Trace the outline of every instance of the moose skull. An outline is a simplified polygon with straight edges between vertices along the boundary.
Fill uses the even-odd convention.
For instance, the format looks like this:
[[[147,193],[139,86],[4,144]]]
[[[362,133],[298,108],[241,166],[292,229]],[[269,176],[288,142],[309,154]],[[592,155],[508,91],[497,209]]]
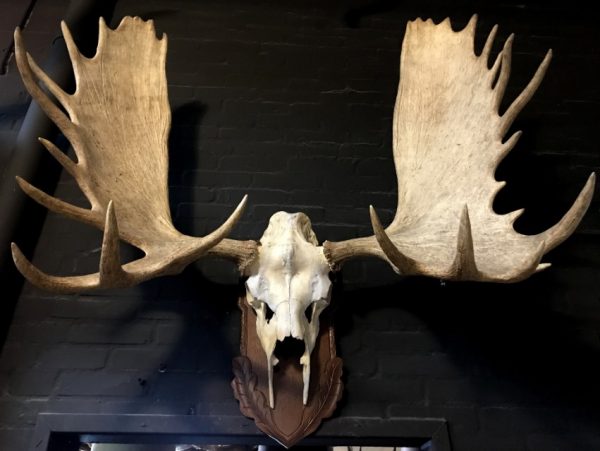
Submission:
[[[247,301],[257,314],[256,329],[267,360],[270,408],[274,408],[273,381],[273,367],[279,362],[274,355],[276,343],[290,337],[303,340],[305,347],[299,363],[303,366],[303,404],[307,404],[310,375],[310,359],[319,331],[319,315],[329,303],[331,288],[329,276],[330,268],[315,235],[309,217],[302,213],[277,212],[270,219],[269,224],[260,240],[258,257],[247,270],[248,278],[246,282]]]

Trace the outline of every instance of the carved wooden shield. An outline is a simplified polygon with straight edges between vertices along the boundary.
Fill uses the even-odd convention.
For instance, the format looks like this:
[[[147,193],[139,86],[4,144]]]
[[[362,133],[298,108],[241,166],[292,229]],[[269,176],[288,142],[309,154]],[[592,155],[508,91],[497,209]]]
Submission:
[[[275,407],[271,409],[268,403],[267,361],[256,332],[256,315],[243,296],[238,303],[242,313],[241,356],[236,357],[233,361],[234,378],[231,384],[236,398],[239,402],[242,414],[253,419],[259,429],[286,447],[290,447],[317,429],[322,420],[331,416],[342,393],[343,385],[341,381],[342,369],[342,359],[336,356],[334,330],[327,315],[322,315],[319,335],[311,357],[312,367],[309,394],[307,405],[303,405],[302,398],[303,385],[302,368],[296,356],[277,355],[280,361],[275,370],[274,377]]]

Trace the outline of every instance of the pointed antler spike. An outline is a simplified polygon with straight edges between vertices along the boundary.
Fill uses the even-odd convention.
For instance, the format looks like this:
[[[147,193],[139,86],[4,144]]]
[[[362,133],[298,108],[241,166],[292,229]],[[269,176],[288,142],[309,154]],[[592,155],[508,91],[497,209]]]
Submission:
[[[113,286],[124,285],[128,279],[127,274],[123,269],[120,262],[119,234],[117,221],[113,203],[114,202],[110,201],[107,208],[102,247],[99,270],[101,284]]]
[[[103,17],[100,15],[99,22],[99,26],[98,31],[99,33],[96,54],[100,53],[103,50],[106,43],[107,36],[110,31],[112,31],[107,25]]]
[[[485,43],[480,57],[484,59],[486,66],[489,62],[489,56],[496,36],[498,29],[498,25],[494,25],[487,38]]]
[[[70,59],[72,63],[74,72],[77,78],[79,62],[81,58],[81,54],[75,42],[68,26],[64,20],[61,23],[61,29],[65,42]]]
[[[496,79],[497,73],[501,63],[502,59],[502,52],[500,52],[496,57],[492,66],[489,70],[489,71],[490,88],[493,88],[493,84]]]
[[[478,15],[477,14],[473,14],[469,20],[469,21],[465,27],[462,31],[467,33],[470,37],[474,37],[478,19]]]
[[[15,51],[15,55],[17,66],[24,84],[31,95],[38,103],[40,107],[44,112],[56,125],[67,138],[74,144],[77,139],[75,127],[68,118],[52,101],[48,96],[40,87],[37,82],[37,79],[29,63],[29,57],[25,51],[22,37],[20,29],[16,28],[14,35]]]
[[[513,225],[518,218],[524,213],[525,210],[526,209],[522,208],[508,213],[506,215],[509,224]]]
[[[76,179],[78,175],[77,168],[77,164],[74,162],[63,152],[51,142],[46,139],[40,137],[38,140],[48,151],[61,165],[68,173]]]
[[[11,245],[11,250],[14,263],[21,274],[31,283],[43,289],[48,289],[46,282],[45,274],[40,271],[34,266],[31,263],[23,254],[16,243],[12,242]]]
[[[400,274],[408,275],[414,273],[416,270],[416,262],[409,257],[401,253],[388,236],[374,208],[371,204],[369,209],[372,226],[376,239],[384,253]]]
[[[547,252],[554,248],[564,241],[567,237],[571,235],[579,224],[588,208],[593,197],[596,177],[596,173],[591,173],[586,183],[573,204],[566,214],[562,217],[560,221],[549,229],[538,235],[545,240]]]
[[[519,130],[511,135],[511,136],[502,146],[500,151],[497,156],[496,165],[505,158],[508,153],[512,150],[519,140],[522,135],[522,131]]]
[[[26,55],[30,67],[37,78],[43,82],[43,83],[54,96],[68,111],[69,107],[69,103],[70,95],[68,94],[52,79],[39,67],[33,57],[28,53]]]
[[[16,179],[18,184],[23,191],[35,201],[52,211],[56,213],[62,214],[68,217],[96,227],[101,228],[101,223],[97,215],[90,210],[83,208],[74,206],[68,203],[49,195],[30,184],[22,178],[17,176]]]
[[[481,274],[477,268],[475,260],[474,249],[471,226],[468,210],[468,206],[464,205],[461,215],[457,237],[456,252],[456,256],[451,268],[451,278],[458,280],[481,280]]]
[[[22,253],[15,243],[11,243],[12,254],[15,265],[21,274],[31,283],[36,286],[45,290],[66,294],[92,290],[96,288],[100,287],[99,275],[97,273],[83,276],[65,277],[61,277],[51,276],[41,271],[32,264]]]
[[[226,237],[237,223],[240,219],[244,212],[247,203],[248,195],[244,195],[243,199],[238,205],[234,211],[224,223],[218,228],[203,238],[206,242],[206,247],[212,247]]]
[[[535,270],[535,273],[541,272],[547,269],[553,265],[550,263],[540,263]]]
[[[494,101],[494,107],[496,111],[498,111],[507,86],[510,74],[512,58],[512,46],[514,39],[514,34],[511,34],[506,41],[503,49],[501,53],[501,63],[500,72],[498,79],[494,88],[495,92]]]
[[[500,137],[502,137],[510,127],[518,114],[522,110],[532,97],[539,87],[549,66],[552,56],[552,50],[549,50],[533,77],[526,87],[521,93],[513,102],[503,115],[501,116],[502,120],[499,131],[500,131]]]

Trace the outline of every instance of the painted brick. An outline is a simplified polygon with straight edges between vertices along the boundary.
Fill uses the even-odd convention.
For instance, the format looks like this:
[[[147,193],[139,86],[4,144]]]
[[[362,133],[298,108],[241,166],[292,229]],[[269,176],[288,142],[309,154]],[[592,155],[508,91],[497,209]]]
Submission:
[[[345,354],[347,360],[351,362],[351,368],[350,373],[354,376],[360,375],[362,377],[371,377],[377,372],[378,366],[378,362],[369,350],[362,349],[352,353]]]
[[[108,349],[104,347],[97,347],[70,345],[61,345],[41,352],[36,363],[36,368],[61,369],[98,369],[104,367],[108,354]]]
[[[394,354],[425,354],[442,351],[442,346],[438,339],[424,331],[386,331],[382,332],[368,331],[363,334],[363,343],[367,346],[384,352],[389,351]]]
[[[38,361],[38,359],[44,348],[44,346],[40,344],[32,344],[28,345],[21,343],[10,342],[5,345],[2,351],[2,356],[0,368],[4,370],[11,370],[19,368],[27,368],[34,367]]]
[[[122,397],[133,398],[145,395],[148,389],[148,380],[146,375],[140,372],[121,372],[111,371],[110,373],[99,371],[76,371],[62,372],[57,382],[55,393],[60,396],[86,396],[109,397]]]
[[[562,415],[551,409],[517,408],[508,408],[493,407],[480,409],[480,419],[482,432],[490,436],[505,435],[509,433],[527,433],[531,435],[538,433],[569,433],[569,424]]]
[[[456,377],[463,374],[463,370],[446,354],[435,353],[428,355],[419,355],[385,354],[380,355],[379,360],[379,367],[382,373],[394,378],[397,375],[406,376],[411,375],[416,376],[420,375],[434,377]]]
[[[423,395],[424,385],[421,380],[413,378],[400,378],[392,380],[385,378],[370,378],[366,379],[362,374],[355,375],[350,367],[347,372],[347,394],[349,403],[355,402],[385,402],[392,403],[397,399],[401,399],[406,402],[417,402],[423,400]]]
[[[24,401],[11,398],[0,400],[0,423],[4,426],[13,427],[34,426],[36,421],[37,414],[45,405],[44,401],[36,400],[28,400]]]
[[[152,394],[154,398],[169,400],[173,402],[214,403],[230,397],[231,393],[231,389],[229,377],[222,373],[211,373],[201,377],[194,373],[167,373],[163,374],[159,374],[152,386]]]
[[[389,405],[386,413],[391,417],[421,417],[444,418],[448,421],[448,425],[452,438],[456,435],[476,436],[480,430],[480,424],[478,416],[479,411],[477,407],[444,406],[434,405],[430,405],[422,400],[417,402],[397,402]]]
[[[41,369],[39,370],[21,370],[12,372],[8,384],[8,391],[11,395],[18,396],[40,397],[49,396],[53,390],[58,374],[58,370],[48,369]]]
[[[171,322],[160,324],[156,327],[156,344],[172,344],[180,342],[182,338],[184,333],[184,329],[180,323],[172,321]]]
[[[26,449],[30,445],[33,428],[10,428],[10,429],[0,430],[0,449],[9,449],[13,448],[20,449]]]
[[[453,449],[456,448],[460,450],[471,451],[479,451],[483,450],[496,451],[523,451],[527,450],[526,439],[520,435],[506,435],[493,439],[481,434],[464,434],[456,437],[452,443]]]
[[[549,433],[547,434],[532,434],[527,437],[527,451],[562,451],[568,449],[594,449],[600,447],[600,439],[594,435],[583,436],[563,435]]]
[[[17,307],[15,318],[46,320],[50,319],[77,319],[82,318],[111,319],[117,319],[126,317],[136,310],[140,299],[127,299],[127,290],[130,294],[138,289],[124,290],[120,294],[123,298],[111,298],[107,291],[101,295],[74,297],[70,296],[51,296],[46,293],[37,297],[24,297]],[[31,291],[40,294],[39,290],[31,288]]]
[[[200,364],[200,360],[203,353],[197,349],[192,347],[186,347],[177,349],[172,346],[153,346],[151,347],[145,347],[125,348],[115,349],[111,354],[108,365],[109,369],[122,370],[147,370],[160,372],[176,370],[196,370]],[[209,362],[202,362],[207,366]]]
[[[68,331],[68,341],[72,343],[87,344],[99,344],[103,343],[118,344],[142,344],[150,341],[154,323],[146,321],[132,324],[122,325],[108,323],[86,322],[81,322],[70,327]]]
[[[59,320],[39,321],[34,321],[22,323],[20,322],[14,322],[11,326],[7,340],[17,343],[59,343],[68,340],[69,326],[72,324],[70,320]]]

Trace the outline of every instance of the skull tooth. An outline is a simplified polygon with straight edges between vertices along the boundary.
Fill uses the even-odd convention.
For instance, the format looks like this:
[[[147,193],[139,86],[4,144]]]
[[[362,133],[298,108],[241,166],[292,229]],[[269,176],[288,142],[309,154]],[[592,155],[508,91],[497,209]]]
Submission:
[[[305,354],[301,357],[300,362],[303,366],[303,404],[306,405],[308,400],[308,396],[310,377],[310,354]]]
[[[270,408],[273,409],[274,407],[274,402],[273,379],[273,367],[278,363],[278,359],[272,355],[268,355],[268,363],[267,367],[268,375],[269,402]]]

